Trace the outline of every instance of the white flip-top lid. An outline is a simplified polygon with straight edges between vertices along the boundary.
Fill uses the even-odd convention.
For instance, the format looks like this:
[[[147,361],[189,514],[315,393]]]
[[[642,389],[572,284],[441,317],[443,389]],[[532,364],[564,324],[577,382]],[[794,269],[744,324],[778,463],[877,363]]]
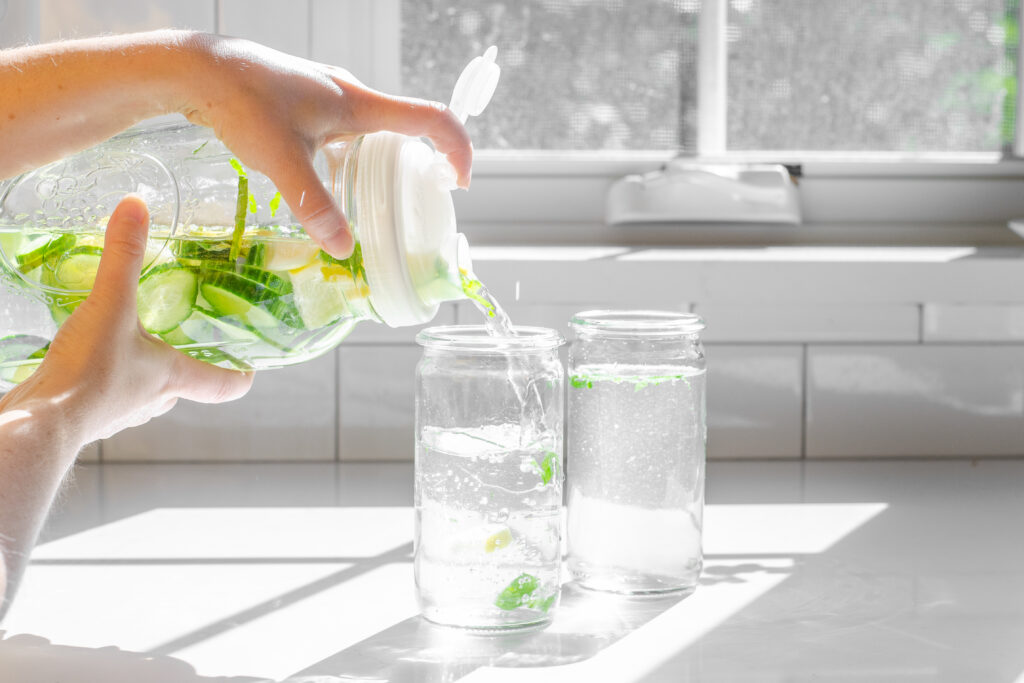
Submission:
[[[360,214],[360,238],[364,243],[363,258],[374,309],[384,322],[393,327],[419,324],[433,318],[441,301],[464,298],[460,273],[472,271],[465,240],[457,231],[451,191],[456,188],[455,173],[446,158],[419,139],[388,132],[367,135],[360,149],[356,191]],[[454,89],[450,109],[464,122],[468,116],[479,115],[488,104],[495,90],[501,72],[495,61],[497,50],[493,45],[482,56],[474,58],[461,74]]]

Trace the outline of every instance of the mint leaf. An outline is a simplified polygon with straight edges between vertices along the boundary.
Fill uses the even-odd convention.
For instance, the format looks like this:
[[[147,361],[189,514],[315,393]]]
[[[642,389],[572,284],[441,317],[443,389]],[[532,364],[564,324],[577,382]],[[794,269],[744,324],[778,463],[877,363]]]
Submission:
[[[229,161],[230,164],[236,171],[241,178],[246,178],[246,173],[240,161],[232,157]]]
[[[539,584],[538,579],[533,575],[526,573],[522,573],[511,582],[497,597],[495,604],[498,608],[505,610],[513,610],[523,605],[528,602],[532,594],[537,588]]]
[[[238,258],[240,250],[242,237],[244,233],[246,215],[248,192],[248,184],[246,176],[242,173],[238,179],[238,191],[236,205],[235,223],[229,255],[229,260],[234,261]],[[233,165],[238,162],[232,159]]]
[[[258,211],[258,205],[256,201],[255,197],[252,193],[248,193],[248,208],[250,213],[256,214]]]
[[[550,483],[558,472],[558,454],[552,451],[547,451],[542,462],[537,466],[542,478],[542,482],[545,486]]]
[[[269,206],[271,213],[271,217],[275,217],[276,213],[280,206],[282,199],[281,193],[278,190],[269,201]]]
[[[572,388],[593,388],[593,383],[587,377],[580,375],[574,375],[569,378]]]
[[[542,599],[538,598],[531,600],[527,603],[527,606],[532,609],[536,609],[546,613],[550,610],[556,599],[556,595],[552,594],[547,597]]]

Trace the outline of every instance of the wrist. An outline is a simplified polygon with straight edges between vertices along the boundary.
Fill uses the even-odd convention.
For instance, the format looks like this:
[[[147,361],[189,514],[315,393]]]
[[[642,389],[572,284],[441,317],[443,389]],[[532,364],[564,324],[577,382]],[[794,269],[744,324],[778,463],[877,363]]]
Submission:
[[[143,79],[154,88],[147,104],[151,108],[146,117],[171,113],[185,113],[193,104],[197,91],[205,85],[213,59],[210,46],[214,36],[200,32],[188,30],[168,29],[134,35],[136,47],[143,59],[139,60],[144,72]]]
[[[51,454],[55,457],[70,461],[74,460],[79,450],[90,441],[86,433],[84,416],[77,390],[57,387],[49,378],[37,371],[34,375],[15,387],[0,399],[0,427],[7,435],[16,434],[38,445],[38,454]]]
[[[232,39],[201,32],[176,30],[167,32],[165,39],[174,46],[165,57],[169,64],[169,70],[172,75],[168,80],[165,104],[166,113],[181,113],[194,123],[209,125],[206,113],[225,98],[224,84],[220,76],[227,58],[224,52],[224,42]]]

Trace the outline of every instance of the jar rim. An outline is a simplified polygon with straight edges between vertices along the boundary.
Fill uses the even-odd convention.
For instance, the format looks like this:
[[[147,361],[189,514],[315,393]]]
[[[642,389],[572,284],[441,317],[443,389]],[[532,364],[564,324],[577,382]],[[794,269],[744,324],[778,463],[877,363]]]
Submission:
[[[648,336],[686,335],[698,333],[706,327],[704,320],[697,314],[656,310],[626,310],[603,309],[582,311],[576,314],[570,319],[570,326],[577,332],[609,333]]]
[[[419,332],[415,339],[417,343],[427,349],[468,351],[480,353],[505,354],[554,350],[564,344],[564,338],[556,330],[548,328],[528,326],[515,327],[516,336],[508,337],[491,336],[484,325],[446,325],[427,328]]]

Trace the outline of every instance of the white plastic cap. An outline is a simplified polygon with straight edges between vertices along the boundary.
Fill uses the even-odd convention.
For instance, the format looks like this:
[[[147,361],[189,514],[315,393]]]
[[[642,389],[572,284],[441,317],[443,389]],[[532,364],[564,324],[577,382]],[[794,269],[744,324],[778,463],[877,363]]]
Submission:
[[[479,116],[489,103],[496,89],[500,75],[500,68],[495,61],[497,50],[496,46],[490,46],[483,55],[476,57],[464,68],[456,83],[450,103],[449,108],[463,124],[471,116]],[[437,154],[435,166],[435,176],[439,185],[448,190],[457,189],[456,173],[443,155]]]
[[[496,89],[500,74],[500,68],[495,62],[497,51],[496,46],[491,46],[485,51],[484,55],[474,58],[463,71],[458,79],[448,108],[458,117],[461,122],[465,123],[468,117],[480,115],[489,103]]]
[[[356,192],[363,221],[360,236],[365,245],[363,255],[373,308],[384,322],[393,327],[423,323],[433,318],[440,302],[464,298],[461,282],[462,271],[472,271],[466,240],[457,232],[454,207],[450,191],[456,187],[455,172],[445,157],[417,139],[387,132],[379,132],[365,136],[360,150]],[[454,89],[450,109],[462,121],[480,114],[488,104],[497,86],[501,70],[494,61],[498,50],[492,45],[483,56],[474,58],[461,74]]]

